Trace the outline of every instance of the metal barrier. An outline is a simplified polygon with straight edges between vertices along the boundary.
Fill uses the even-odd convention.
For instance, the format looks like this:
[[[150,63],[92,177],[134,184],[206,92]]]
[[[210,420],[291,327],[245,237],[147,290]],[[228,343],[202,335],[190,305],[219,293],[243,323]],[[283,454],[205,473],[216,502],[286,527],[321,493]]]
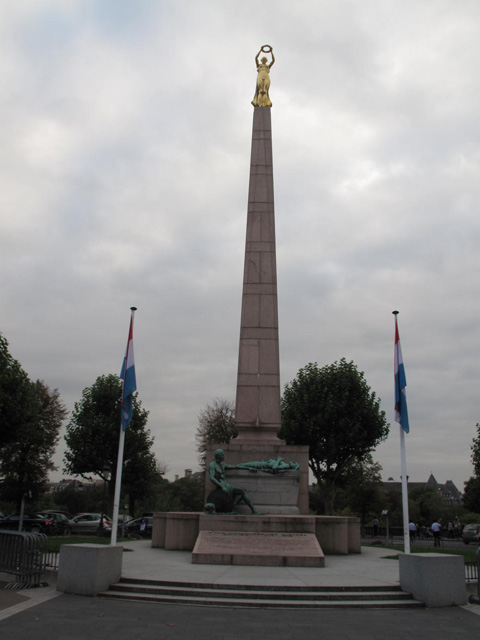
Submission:
[[[480,604],[480,550],[480,546],[479,546],[476,553],[477,575],[477,591],[478,595],[476,596],[472,594],[469,598],[469,603],[474,604]]]
[[[465,573],[466,581],[469,582],[474,582],[478,581],[478,567],[476,562],[465,562]]]
[[[45,569],[43,557],[43,553],[47,542],[47,537],[45,534],[29,532],[0,531],[0,572],[11,574],[15,575],[15,582],[9,584],[4,588],[17,589],[41,586],[40,580],[41,576]]]
[[[45,551],[43,554],[43,562],[44,566],[47,571],[58,571],[59,557],[59,551]]]

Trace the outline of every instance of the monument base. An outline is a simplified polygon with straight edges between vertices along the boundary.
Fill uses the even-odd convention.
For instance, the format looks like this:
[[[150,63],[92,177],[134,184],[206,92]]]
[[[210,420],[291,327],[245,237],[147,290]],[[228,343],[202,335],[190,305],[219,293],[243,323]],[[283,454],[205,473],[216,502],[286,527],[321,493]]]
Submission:
[[[231,531],[201,531],[198,537],[192,553],[192,564],[201,564],[243,565],[252,566],[286,566],[325,567],[324,555],[314,534],[310,533],[270,533]]]
[[[352,517],[276,515],[230,515],[226,514],[208,515],[197,512],[184,513],[172,512],[154,513],[153,524],[152,547],[170,550],[193,550],[202,532],[229,533],[274,534],[278,533],[291,535],[298,534],[312,534],[316,539],[323,555],[344,555],[361,553],[360,526],[360,519]],[[251,543],[254,538],[248,538]],[[258,564],[258,559],[252,563]],[[244,545],[248,539],[244,538]],[[325,566],[322,564],[314,566]]]

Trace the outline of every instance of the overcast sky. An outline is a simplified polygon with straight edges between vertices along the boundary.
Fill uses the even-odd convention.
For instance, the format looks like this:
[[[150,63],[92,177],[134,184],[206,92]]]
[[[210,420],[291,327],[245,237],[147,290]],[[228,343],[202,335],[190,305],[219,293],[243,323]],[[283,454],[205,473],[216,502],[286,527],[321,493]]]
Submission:
[[[126,342],[131,305],[137,306],[134,337],[138,388],[155,440],[155,454],[170,465],[169,478],[198,466],[194,439],[199,411],[215,398],[235,399],[248,183],[256,54],[261,44],[273,45],[276,61],[271,73],[271,85],[282,387],[309,361],[323,366],[343,357],[354,360],[379,398],[392,426],[388,440],[373,454],[383,467],[383,478],[400,478],[399,434],[393,411],[393,309],[401,311],[398,319],[407,377],[411,432],[407,439],[407,468],[411,480],[426,481],[431,471],[440,483],[452,478],[460,489],[471,474],[470,448],[479,416],[480,134],[480,3],[476,0],[296,0],[42,0],[0,1],[0,252],[0,329],[27,373],[58,389],[69,411],[100,374],[119,373]],[[63,441],[56,457],[61,476]]]

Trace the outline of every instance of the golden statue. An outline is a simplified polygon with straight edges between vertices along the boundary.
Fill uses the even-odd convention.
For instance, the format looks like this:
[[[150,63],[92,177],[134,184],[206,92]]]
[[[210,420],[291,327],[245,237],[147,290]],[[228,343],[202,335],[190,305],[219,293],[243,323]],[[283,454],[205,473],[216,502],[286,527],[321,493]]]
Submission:
[[[255,58],[257,69],[257,82],[255,95],[252,101],[252,106],[267,107],[271,107],[272,103],[269,97],[270,79],[269,72],[275,61],[273,51],[271,45],[263,45]],[[270,53],[272,58],[270,64],[267,64],[268,60],[267,57],[262,57],[259,64],[259,57],[262,52],[265,53]]]

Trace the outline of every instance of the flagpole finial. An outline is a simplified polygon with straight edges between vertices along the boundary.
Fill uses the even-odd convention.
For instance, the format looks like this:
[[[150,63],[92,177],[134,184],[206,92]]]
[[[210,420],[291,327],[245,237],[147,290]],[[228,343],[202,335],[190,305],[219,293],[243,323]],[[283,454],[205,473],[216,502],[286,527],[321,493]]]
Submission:
[[[137,307],[131,307],[130,310],[132,311],[136,311],[137,309]]]
[[[393,312],[392,310],[392,314],[396,316],[397,314],[398,316],[399,312],[398,310],[394,310]]]

